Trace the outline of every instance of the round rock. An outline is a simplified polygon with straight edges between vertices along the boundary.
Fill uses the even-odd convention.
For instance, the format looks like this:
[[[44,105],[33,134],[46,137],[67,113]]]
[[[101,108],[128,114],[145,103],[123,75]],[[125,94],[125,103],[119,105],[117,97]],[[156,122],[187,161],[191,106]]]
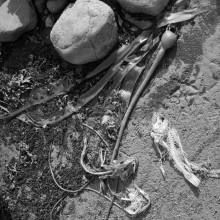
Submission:
[[[112,10],[109,6],[102,2],[98,0],[77,0],[75,4],[70,4],[62,14],[58,20],[53,27],[50,37],[53,44],[55,48],[62,57],[69,62],[75,64],[84,64],[90,62],[95,61],[106,56],[116,43],[118,39],[118,35],[117,26],[115,19],[114,14]]]
[[[69,0],[48,0],[47,3],[47,7],[49,11],[53,13],[57,13],[63,10],[65,7],[68,1]]]
[[[35,9],[31,2],[28,0],[6,0],[0,7],[0,41],[4,42],[15,41],[19,36],[25,32],[26,32],[35,28],[37,24],[37,17]]]
[[[126,10],[132,13],[143,13],[148,14],[153,16],[157,16],[159,14],[163,11],[170,0],[117,0],[122,7]]]

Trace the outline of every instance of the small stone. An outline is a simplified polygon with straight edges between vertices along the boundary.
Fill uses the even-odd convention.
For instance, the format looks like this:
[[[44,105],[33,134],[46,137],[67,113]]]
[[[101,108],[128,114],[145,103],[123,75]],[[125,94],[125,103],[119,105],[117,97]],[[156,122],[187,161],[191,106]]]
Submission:
[[[47,5],[48,10],[53,13],[57,13],[63,10],[67,4],[68,0],[48,0],[46,5]]]
[[[153,16],[157,16],[159,14],[163,11],[170,0],[117,0],[122,7],[126,10],[133,13],[143,13],[148,14]]]
[[[54,16],[50,14],[50,15],[47,16],[45,20],[45,26],[47,27],[51,27],[51,29],[54,25],[55,24],[55,20]]]
[[[218,66],[218,65],[214,63],[210,63],[209,66],[209,68],[212,73],[213,79],[218,80],[219,80],[220,76],[220,66]]]
[[[118,40],[117,24],[116,23],[114,13],[110,7],[106,4],[98,0],[77,0],[74,4],[70,4],[65,10],[55,24],[52,29],[50,37],[53,45],[60,55],[67,61],[74,64],[84,64],[90,62],[95,61],[102,58],[107,55],[114,46]]]
[[[6,0],[0,7],[0,41],[5,42],[15,41],[20,35],[26,32],[35,28],[37,24],[37,15],[34,7],[32,3],[28,0]]]

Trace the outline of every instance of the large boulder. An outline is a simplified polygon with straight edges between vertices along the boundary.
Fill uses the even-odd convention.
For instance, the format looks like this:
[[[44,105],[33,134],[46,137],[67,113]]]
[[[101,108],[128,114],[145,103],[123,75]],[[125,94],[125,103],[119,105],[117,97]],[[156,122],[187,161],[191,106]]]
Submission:
[[[31,30],[36,27],[37,23],[37,17],[34,6],[32,4],[29,0],[6,0],[0,7],[0,41],[5,42],[14,41],[22,34],[27,31]]]
[[[115,19],[114,14],[112,10],[109,6],[102,2],[98,0],[77,0],[75,4],[70,4],[62,14],[58,20],[53,27],[50,37],[53,44],[55,48],[62,57],[69,62],[75,64],[84,64],[90,62],[95,61],[107,55],[117,42],[118,38],[117,25]]]
[[[143,13],[148,14],[153,16],[157,16],[159,14],[163,11],[170,0],[117,0],[122,7],[126,10],[133,13]]]

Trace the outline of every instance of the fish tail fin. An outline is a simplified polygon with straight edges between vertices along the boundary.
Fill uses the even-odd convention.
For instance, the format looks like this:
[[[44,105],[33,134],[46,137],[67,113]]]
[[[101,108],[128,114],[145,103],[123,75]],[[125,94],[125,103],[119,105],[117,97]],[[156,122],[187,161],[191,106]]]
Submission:
[[[198,187],[200,183],[200,181],[193,173],[187,172],[185,174],[184,172],[184,177],[191,183],[195,186]]]

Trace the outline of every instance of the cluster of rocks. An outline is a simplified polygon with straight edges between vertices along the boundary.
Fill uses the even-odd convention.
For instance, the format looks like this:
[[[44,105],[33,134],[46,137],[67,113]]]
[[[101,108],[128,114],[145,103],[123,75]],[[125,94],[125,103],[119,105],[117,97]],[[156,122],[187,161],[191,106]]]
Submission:
[[[50,26],[52,27],[54,23],[51,22],[53,21],[51,14],[60,12],[68,5],[68,0],[33,0],[33,2],[30,0],[0,0],[0,42],[9,42],[17,40],[22,34],[33,29],[37,26],[38,17],[37,14],[44,14],[48,16],[44,20],[48,23],[53,23]]]
[[[97,60],[107,55],[112,49],[118,41],[118,31],[113,10],[105,3],[99,0],[78,0],[74,3],[68,0],[32,0],[32,2],[29,0],[0,0],[0,42],[8,42],[17,40],[20,35],[35,28],[37,24],[38,13],[45,22],[45,26],[51,28],[50,38],[53,45],[62,58],[73,64],[83,64]],[[144,13],[155,16],[161,13],[164,9],[169,1],[170,0],[117,0],[122,7],[129,12]]]

